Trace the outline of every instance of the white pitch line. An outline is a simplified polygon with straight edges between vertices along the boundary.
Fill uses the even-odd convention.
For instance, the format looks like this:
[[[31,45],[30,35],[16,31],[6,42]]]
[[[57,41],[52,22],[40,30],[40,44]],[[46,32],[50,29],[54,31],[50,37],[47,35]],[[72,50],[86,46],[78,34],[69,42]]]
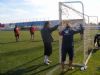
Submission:
[[[52,75],[54,71],[58,69],[59,68],[61,67],[58,65],[57,66],[47,73],[45,74],[48,75]]]
[[[89,60],[92,55],[93,50],[92,50],[89,55],[86,61],[85,60],[85,64],[86,66]]]

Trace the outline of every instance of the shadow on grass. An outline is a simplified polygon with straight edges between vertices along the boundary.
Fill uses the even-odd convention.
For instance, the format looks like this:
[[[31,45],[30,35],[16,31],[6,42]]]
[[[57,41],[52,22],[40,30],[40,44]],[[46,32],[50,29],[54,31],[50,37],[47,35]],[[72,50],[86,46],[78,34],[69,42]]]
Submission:
[[[41,64],[31,66],[24,69],[24,68],[21,67],[25,67],[23,66],[27,65],[31,63],[33,63],[38,60],[42,58],[44,56],[42,55],[30,61],[16,67],[12,69],[7,71],[6,73],[2,74],[3,75],[21,75],[28,72],[33,71],[40,67],[44,65],[43,63]],[[0,73],[0,75],[1,75],[1,74]]]
[[[34,41],[30,40],[24,40],[20,41],[17,42],[15,41],[7,42],[0,42],[0,44],[4,44],[2,45],[7,44],[11,44],[23,42],[29,42],[27,41],[31,42],[29,41],[34,42],[41,42],[43,40],[32,40]]]
[[[0,44],[9,44],[18,43],[14,41],[13,41],[11,42],[0,42]]]
[[[40,51],[42,47],[42,44],[41,46],[37,46],[32,48],[21,50],[13,51],[2,53],[0,53],[0,57],[3,57],[14,56],[25,54],[35,52]]]
[[[93,49],[93,53],[95,53],[100,49],[97,48],[95,49]]]
[[[22,41],[17,41],[19,42],[14,41],[8,42],[1,42],[0,44],[12,44],[22,42],[26,42],[30,40],[24,40]]]
[[[76,72],[80,70],[78,69],[74,69],[76,70],[67,70],[66,72],[62,72],[58,75],[72,75]]]
[[[31,42],[41,42],[43,40],[31,40]]]
[[[46,67],[40,70],[35,72],[33,71],[34,72],[30,75],[36,75],[42,72],[50,69],[53,68],[59,64],[57,62],[56,64],[49,66],[48,66],[44,64],[43,66],[47,66]]]
[[[100,66],[95,68],[97,69],[96,70],[100,72]]]
[[[53,64],[55,65],[48,66],[43,63],[37,64],[38,65],[33,65],[28,67],[22,68],[23,66],[32,62],[32,61],[28,62],[24,64],[13,69],[8,71],[9,72],[7,72],[2,75],[22,75],[30,73],[32,73],[28,75],[36,75],[51,68],[55,67],[55,66],[59,64]],[[37,58],[38,59],[41,57]],[[34,62],[35,61],[33,61],[33,62]],[[45,68],[42,68],[43,67]]]
[[[11,71],[10,71],[3,75],[22,75],[29,72],[33,71],[34,73],[34,69],[35,70],[40,67],[45,65],[43,64],[37,64],[39,65],[34,65],[26,68],[18,69]]]

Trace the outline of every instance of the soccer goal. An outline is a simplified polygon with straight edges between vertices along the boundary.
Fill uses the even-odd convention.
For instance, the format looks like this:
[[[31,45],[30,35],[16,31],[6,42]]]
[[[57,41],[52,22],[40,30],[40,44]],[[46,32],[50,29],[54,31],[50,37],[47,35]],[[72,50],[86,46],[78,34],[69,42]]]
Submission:
[[[74,1],[70,2],[59,2],[59,20],[61,24],[60,29],[61,31],[65,26],[67,21],[68,22],[74,30],[74,28],[79,28],[80,24],[83,25],[84,29],[84,33],[83,40],[80,40],[80,35],[79,33],[75,35],[74,40],[74,61],[73,65],[74,64],[81,67],[81,68],[85,69],[87,68],[87,64],[92,54],[92,53],[94,46],[94,42],[93,44],[94,40],[94,37],[96,33],[97,32],[95,27],[97,23],[92,23],[94,22],[94,21],[94,20],[90,22],[91,21],[89,20],[94,18],[89,16],[85,14],[84,13],[84,6],[82,2],[78,1]],[[61,64],[61,50],[62,38],[60,35],[59,42],[59,56],[60,54],[59,58],[60,57],[59,61]],[[66,56],[67,58],[66,57],[67,62],[65,63],[68,63],[68,56]],[[95,21],[95,22],[97,21],[97,20]]]

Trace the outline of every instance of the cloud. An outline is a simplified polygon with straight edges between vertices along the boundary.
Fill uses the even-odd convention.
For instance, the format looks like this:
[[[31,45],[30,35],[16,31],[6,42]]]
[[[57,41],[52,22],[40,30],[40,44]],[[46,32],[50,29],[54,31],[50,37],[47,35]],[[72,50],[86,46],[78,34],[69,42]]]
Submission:
[[[61,1],[66,1],[64,0],[11,0],[4,2],[0,2],[1,3],[0,6],[0,11],[1,15],[0,13],[0,19],[1,17],[9,20],[9,18],[13,17],[14,19],[18,19],[18,17],[21,18],[25,19],[28,18],[33,19],[31,18],[36,18],[40,19],[38,18],[49,19],[57,19],[58,17],[58,2]]]
[[[33,7],[37,7],[35,8],[33,14],[36,10],[38,14],[36,15],[41,17],[38,18],[45,18],[43,17],[48,18],[54,19],[54,16],[57,20],[58,16],[58,2],[61,1],[66,1],[64,0],[24,0],[25,2],[33,6]]]
[[[58,2],[61,1],[66,1],[64,0],[9,0],[7,3],[7,1],[3,3],[0,4],[0,10],[1,8],[0,12],[0,16],[6,19],[13,18],[13,20],[16,19],[22,18],[23,19],[27,19],[25,18],[30,19],[28,18],[33,19],[33,18],[42,19],[58,19],[59,15],[58,10]]]

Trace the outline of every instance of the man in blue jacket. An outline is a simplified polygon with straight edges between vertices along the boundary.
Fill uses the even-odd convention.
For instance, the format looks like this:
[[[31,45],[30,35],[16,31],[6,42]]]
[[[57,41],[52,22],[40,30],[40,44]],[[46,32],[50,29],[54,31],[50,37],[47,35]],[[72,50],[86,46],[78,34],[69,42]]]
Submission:
[[[55,26],[50,28],[50,22],[48,21],[46,21],[41,31],[41,34],[44,46],[44,63],[48,65],[49,65],[51,61],[50,62],[49,57],[52,53],[52,43],[53,39],[51,35],[52,32],[58,28],[58,25]]]
[[[60,34],[62,37],[62,41],[61,54],[61,59],[62,71],[63,71],[67,70],[64,68],[65,66],[64,62],[66,61],[66,56],[67,52],[69,56],[69,65],[68,69],[73,69],[72,65],[73,61],[74,51],[74,42],[73,37],[75,33],[80,33],[82,29],[81,30],[81,26],[79,29],[75,29],[71,28],[69,24],[66,24],[66,25],[65,29],[60,32]]]

